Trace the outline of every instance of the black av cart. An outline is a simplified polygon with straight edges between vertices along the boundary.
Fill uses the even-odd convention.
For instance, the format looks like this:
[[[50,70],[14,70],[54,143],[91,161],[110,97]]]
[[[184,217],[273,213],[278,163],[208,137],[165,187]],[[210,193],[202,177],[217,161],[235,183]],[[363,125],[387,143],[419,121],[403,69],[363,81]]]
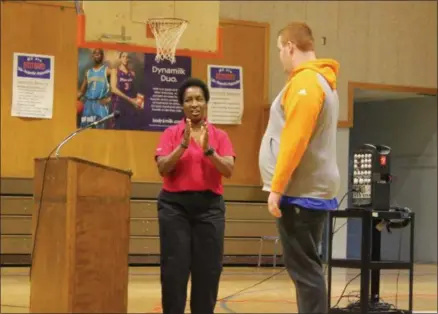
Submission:
[[[413,276],[414,242],[414,213],[410,212],[409,213],[393,210],[378,211],[362,208],[348,208],[344,210],[329,212],[328,235],[329,233],[327,258],[328,284],[328,304],[329,314],[341,314],[350,313],[371,314],[375,313],[384,314],[413,314]],[[390,221],[400,219],[409,220],[410,224],[410,257],[408,262],[396,261],[381,261],[381,232],[377,228],[382,225],[382,221]],[[333,235],[333,222],[338,218],[360,218],[362,223],[361,259],[336,259],[332,258]],[[385,270],[390,269],[409,270],[409,308],[405,310],[390,308],[385,309],[380,302],[380,270]],[[332,296],[332,267],[343,268],[360,269],[360,302],[354,306],[340,307],[333,307],[331,300]]]

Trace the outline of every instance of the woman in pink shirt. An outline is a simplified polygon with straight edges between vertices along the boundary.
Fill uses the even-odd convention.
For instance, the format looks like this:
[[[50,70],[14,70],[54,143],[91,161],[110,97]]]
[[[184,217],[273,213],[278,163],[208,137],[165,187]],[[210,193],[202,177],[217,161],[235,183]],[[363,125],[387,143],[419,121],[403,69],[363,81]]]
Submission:
[[[183,314],[186,304],[188,279],[190,275],[192,284],[190,306],[192,314],[213,314],[216,302],[222,266],[225,220],[225,205],[223,197],[222,177],[231,177],[233,171],[235,155],[230,139],[225,132],[208,123],[206,119],[207,106],[210,96],[208,88],[204,82],[191,77],[183,83],[178,91],[178,99],[183,108],[185,118],[177,124],[166,129],[163,133],[156,151],[157,167],[163,179],[163,187],[158,198],[158,212],[160,239],[161,263],[162,306],[164,314]]]

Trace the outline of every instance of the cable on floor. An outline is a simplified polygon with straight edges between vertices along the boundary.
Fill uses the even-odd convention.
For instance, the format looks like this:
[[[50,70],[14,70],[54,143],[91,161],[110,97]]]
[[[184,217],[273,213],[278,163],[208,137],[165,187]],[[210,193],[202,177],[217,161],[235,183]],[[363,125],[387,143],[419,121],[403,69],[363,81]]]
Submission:
[[[400,274],[400,270],[398,270],[396,280],[396,286],[395,305],[390,303],[386,302],[380,298],[378,303],[369,302],[369,310],[372,311],[381,311],[379,312],[385,311],[396,310],[398,305],[398,286]],[[362,274],[361,271],[360,273],[348,281],[343,290],[339,298],[333,308],[338,308],[340,301],[344,298],[348,298],[352,297],[352,292],[346,295],[344,295],[348,286],[356,279]],[[360,295],[355,294],[354,297],[359,298],[359,300],[352,302],[350,300],[349,304],[345,308],[345,310],[350,311],[360,311]],[[398,260],[401,260],[402,240],[402,234],[403,230],[400,230],[399,240],[398,255]]]
[[[398,306],[398,295],[399,283],[399,279],[401,271],[402,270],[398,270],[397,274],[396,283],[396,287],[395,304],[396,309]],[[402,241],[403,237],[403,230],[400,230],[399,240],[398,257],[399,262],[401,259]]]
[[[219,299],[218,302],[222,302],[226,301],[231,298],[238,296],[244,292],[262,284],[275,277],[287,270],[285,267],[283,268],[277,272],[252,285],[242,289],[232,294],[225,297]],[[336,210],[339,210],[340,206],[344,200],[345,198],[351,191],[349,189],[343,196],[340,201]],[[332,232],[330,241],[334,240],[333,239],[334,234],[342,228],[346,223],[342,225],[334,231]],[[325,265],[324,274],[324,276],[327,268],[327,265]],[[336,219],[333,224],[334,225],[332,231],[334,228]]]

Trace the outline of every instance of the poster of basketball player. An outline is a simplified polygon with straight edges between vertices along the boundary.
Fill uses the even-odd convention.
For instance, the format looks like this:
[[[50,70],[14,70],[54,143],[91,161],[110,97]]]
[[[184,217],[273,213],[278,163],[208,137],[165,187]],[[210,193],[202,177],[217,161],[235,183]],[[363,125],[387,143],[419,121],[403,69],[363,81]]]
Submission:
[[[109,119],[95,127],[102,129],[161,131],[182,119],[183,115],[182,108],[178,104],[176,91],[180,83],[191,75],[191,57],[177,57],[176,63],[172,64],[167,61],[155,62],[155,54],[148,54],[98,49],[79,48],[78,64],[77,101],[77,127],[82,128],[107,116],[117,110],[120,114],[117,119]]]

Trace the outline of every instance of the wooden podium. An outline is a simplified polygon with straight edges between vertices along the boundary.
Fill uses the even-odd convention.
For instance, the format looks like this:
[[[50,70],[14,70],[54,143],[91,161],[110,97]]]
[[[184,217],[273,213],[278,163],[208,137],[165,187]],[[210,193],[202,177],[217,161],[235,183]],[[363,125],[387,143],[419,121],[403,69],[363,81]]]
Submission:
[[[128,281],[128,268],[131,173],[72,157],[35,159],[34,197],[35,207],[32,221],[33,225],[33,242],[34,248],[31,272],[30,313],[127,313]],[[41,207],[38,213],[43,186],[43,194]]]

